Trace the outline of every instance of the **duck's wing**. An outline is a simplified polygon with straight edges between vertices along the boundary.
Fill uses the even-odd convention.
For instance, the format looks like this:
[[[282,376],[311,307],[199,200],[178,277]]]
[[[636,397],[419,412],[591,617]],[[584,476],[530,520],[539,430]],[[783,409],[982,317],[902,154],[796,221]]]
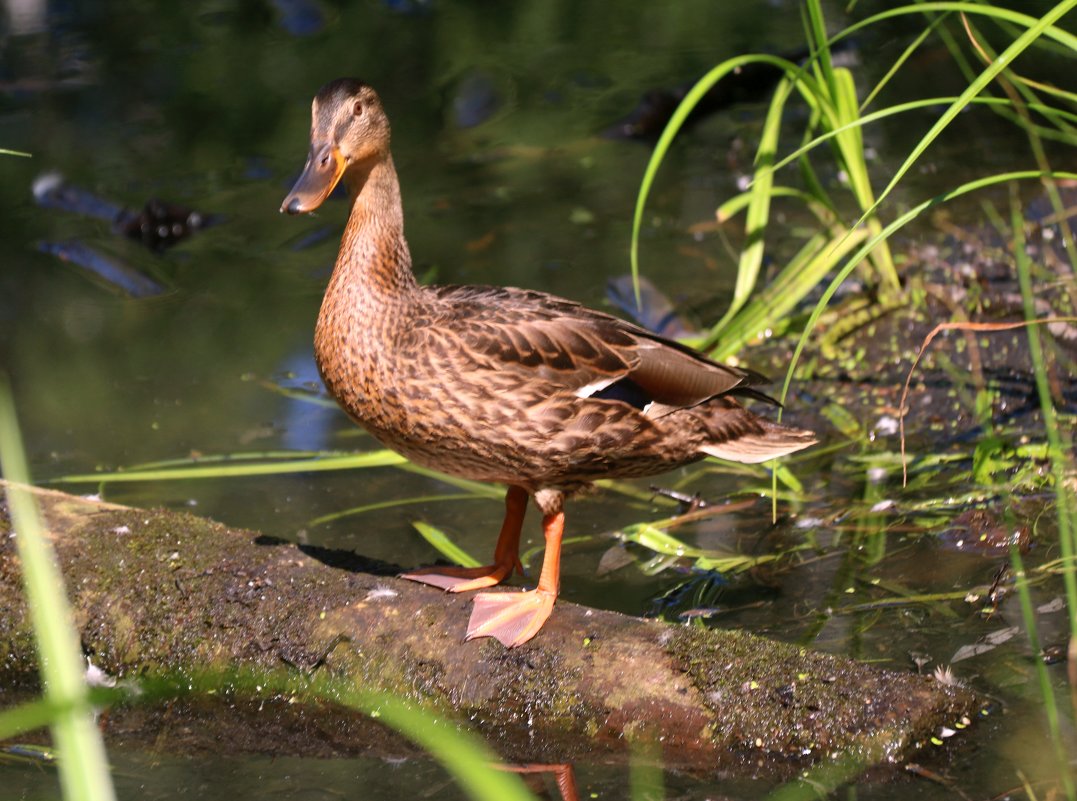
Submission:
[[[453,340],[455,360],[466,360],[474,372],[496,371],[503,378],[513,374],[532,397],[571,394],[581,398],[599,398],[627,402],[653,416],[700,404],[719,395],[729,394],[768,398],[752,388],[767,381],[758,373],[717,363],[686,347],[623,320],[567,300],[538,292],[511,288],[466,286],[435,288],[440,314],[431,326],[440,338]]]

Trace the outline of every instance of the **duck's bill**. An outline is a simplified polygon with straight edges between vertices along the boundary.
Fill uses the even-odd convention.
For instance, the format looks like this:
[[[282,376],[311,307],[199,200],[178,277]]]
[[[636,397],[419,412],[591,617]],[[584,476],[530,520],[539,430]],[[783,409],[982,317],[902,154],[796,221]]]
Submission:
[[[290,192],[283,201],[280,209],[281,213],[296,214],[308,213],[315,210],[326,200],[342,177],[345,164],[344,159],[339,150],[330,144],[312,148],[303,171]]]

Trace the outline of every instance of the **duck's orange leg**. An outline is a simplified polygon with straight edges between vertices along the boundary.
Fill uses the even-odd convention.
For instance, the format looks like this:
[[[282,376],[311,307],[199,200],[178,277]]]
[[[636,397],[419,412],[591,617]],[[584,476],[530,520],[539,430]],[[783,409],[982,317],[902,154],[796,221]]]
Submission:
[[[559,589],[560,557],[564,523],[564,511],[544,516],[543,525],[546,545],[542,570],[537,588],[531,591],[513,592],[481,593],[475,597],[466,639],[489,636],[497,639],[508,648],[519,646],[535,636],[551,614]]]
[[[523,573],[519,558],[519,544],[522,525],[528,502],[528,492],[520,487],[513,486],[508,489],[506,496],[506,512],[495,549],[493,564],[474,568],[443,566],[420,568],[401,575],[403,578],[438,587],[450,592],[462,592],[494,586],[508,578],[514,570]]]
[[[494,764],[495,768],[509,772],[521,774],[525,777],[532,776],[536,777],[542,774],[552,773],[563,801],[579,801],[579,795],[574,773],[573,765],[569,763],[548,764],[534,763],[525,764]],[[542,794],[544,789],[541,783],[533,784],[525,779],[530,789]]]

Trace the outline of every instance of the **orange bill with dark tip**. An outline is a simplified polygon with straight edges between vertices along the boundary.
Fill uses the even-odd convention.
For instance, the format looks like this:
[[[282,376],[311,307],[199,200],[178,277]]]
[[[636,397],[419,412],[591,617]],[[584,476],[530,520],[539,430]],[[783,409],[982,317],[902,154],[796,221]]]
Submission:
[[[280,207],[281,213],[296,214],[308,213],[315,210],[326,200],[342,177],[346,161],[337,146],[326,144],[321,146],[313,145],[302,173]]]

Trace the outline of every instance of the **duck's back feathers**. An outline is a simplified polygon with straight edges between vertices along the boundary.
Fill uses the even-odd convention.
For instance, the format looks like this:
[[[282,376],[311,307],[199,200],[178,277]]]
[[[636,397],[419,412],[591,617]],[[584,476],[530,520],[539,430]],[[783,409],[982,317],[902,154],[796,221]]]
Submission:
[[[450,286],[433,288],[439,314],[434,324],[441,329],[455,332],[462,349],[480,365],[498,370],[514,370],[551,381],[550,393],[567,390],[580,398],[622,399],[642,407],[684,408],[695,406],[720,395],[733,394],[762,395],[752,388],[768,381],[756,372],[719,364],[686,347],[616,317],[558,297],[539,292],[505,287]]]
[[[474,410],[507,420],[496,433],[486,430],[480,420],[457,421],[460,426],[471,425],[477,437],[505,436],[511,443],[521,484],[530,485],[583,483],[602,476],[645,475],[711,455],[743,462],[758,462],[804,448],[815,439],[808,433],[768,422],[739,405],[736,396],[769,399],[755,388],[766,380],[756,372],[719,364],[685,347],[621,319],[545,293],[503,287],[429,287],[428,313],[413,321],[410,333],[415,351],[440,353],[441,376],[433,380],[447,404],[457,403],[471,414]]]

